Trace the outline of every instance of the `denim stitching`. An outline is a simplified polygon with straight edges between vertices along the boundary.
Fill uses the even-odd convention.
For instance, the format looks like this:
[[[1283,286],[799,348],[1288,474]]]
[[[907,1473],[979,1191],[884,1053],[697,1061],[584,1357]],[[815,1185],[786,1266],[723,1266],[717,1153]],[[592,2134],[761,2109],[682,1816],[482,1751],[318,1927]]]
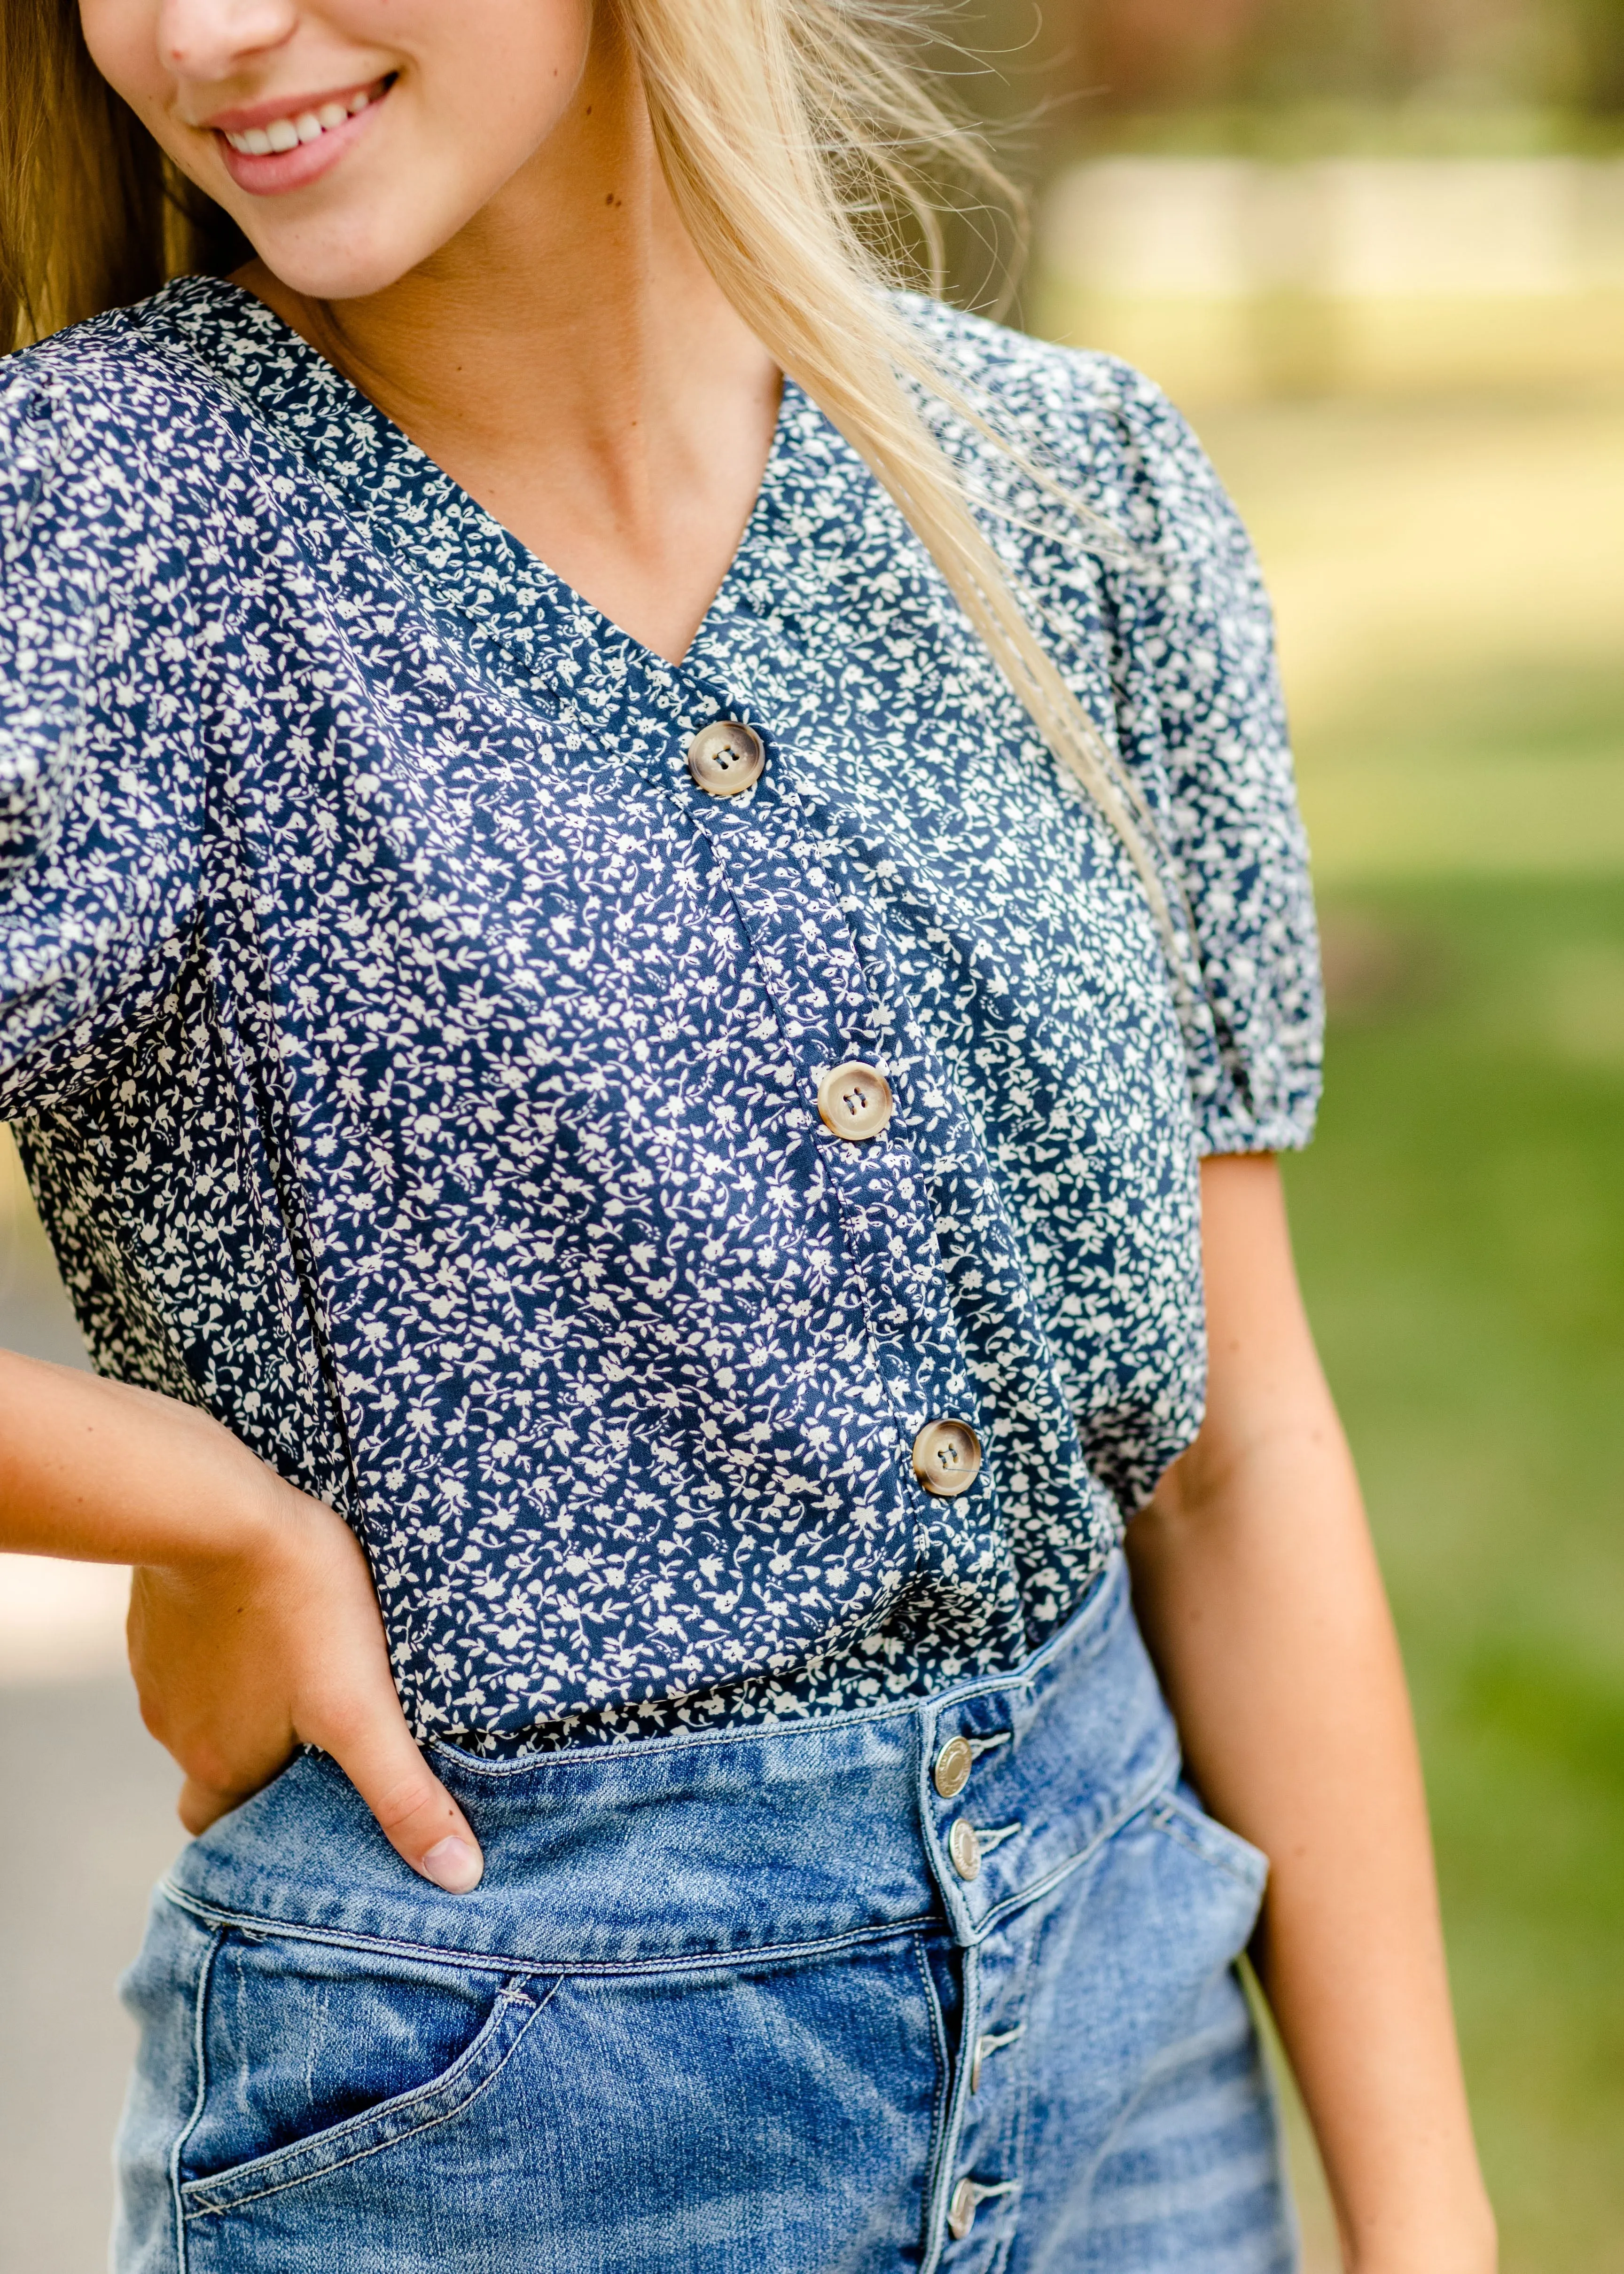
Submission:
[[[949,2245],[945,2225],[946,2213],[969,2101],[966,2050],[978,2029],[981,2007],[980,1974],[981,1954],[979,1945],[955,1946],[961,1969],[959,2057],[952,2069],[947,2117],[932,2168],[926,2245],[920,2274],[936,2274]]]
[[[470,1951],[443,1946],[428,1946],[277,1919],[268,1915],[237,1913],[209,1905],[167,1879],[159,1887],[164,1897],[192,1916],[225,1928],[366,1953],[380,1952],[457,1970],[598,1977],[714,1969],[833,1953],[846,1947],[942,1929],[945,1922],[930,1913],[829,1937],[787,1945],[749,1946],[728,1951],[682,1953],[645,1960],[594,1961]]]
[[[210,2202],[206,2188],[236,2186],[231,2173],[190,2182],[183,2194],[192,2195],[196,2207],[184,2210],[186,2220],[228,2216],[258,2200],[320,2179],[399,2144],[464,2112],[495,2081],[561,1984],[557,1979],[539,2000],[530,1999],[522,1988],[508,1988],[500,1994],[490,2022],[457,2063],[436,2079],[378,2110],[365,2112],[325,2135],[274,2153],[278,2159],[309,2153],[323,2136],[334,2136],[346,2128],[358,2131],[376,2123],[386,2109],[391,2115],[447,2090],[458,2067],[471,2060],[504,2006],[527,2006],[530,2014],[494,2065],[469,2092],[438,2114],[345,2156],[320,2162],[319,2165],[224,2202]],[[252,2169],[252,2162],[237,2168],[241,2175]]]
[[[193,2011],[193,2042],[197,2082],[192,2108],[172,2148],[169,2162],[169,2175],[175,2215],[177,2274],[185,2274],[188,2257],[184,2183],[180,2178],[180,2163],[185,2145],[200,2120],[207,2098],[207,2067],[206,2021],[207,1999],[214,1962],[224,1938],[224,1929],[216,1927],[201,1962]]]
[[[921,2259],[929,2257],[933,2212],[937,2188],[937,2172],[948,2145],[949,2125],[952,2111],[954,2072],[941,2003],[922,1938],[914,1938],[914,1949],[924,1987],[936,2063],[936,2088],[933,2097],[929,2153],[927,2157],[921,2216]],[[956,1954],[950,1946],[946,1954],[950,1963]],[[961,2025],[964,2001],[961,1991]]]
[[[1268,1860],[1260,1850],[1254,1850],[1264,1868],[1260,1875],[1256,1868],[1245,1870],[1240,1858],[1230,1858],[1221,1841],[1203,1839],[1192,1822],[1189,1810],[1174,1793],[1163,1794],[1153,1811],[1162,1829],[1204,1862],[1222,1871],[1250,1893],[1258,1893],[1267,1881]],[[1238,1841],[1242,1835],[1229,1833],[1229,1827],[1219,1825],[1216,1829]]]
[[[1023,2185],[1031,2166],[1034,2079],[1033,2066],[1034,2033],[1026,2027],[1033,2012],[1034,1986],[1038,1977],[1038,1949],[1044,1922],[1027,1919],[1025,1924],[1019,1957],[1011,1984],[1019,1995],[1019,2017],[1003,2042],[1015,2048],[1011,2063],[1016,2080],[1011,2088],[1018,2093],[1018,2120],[1013,2132],[1012,2165]],[[1019,2232],[1018,2220],[1011,2222],[1010,2232],[996,2263],[999,2274],[1013,2256]]]
[[[1138,1817],[1151,1811],[1170,1778],[1177,1775],[1181,1758],[1176,1739],[1133,1796],[1122,1805],[1115,1817],[1107,1819],[1086,1844],[1043,1878],[1003,1900],[976,1926],[974,1939],[978,1942],[1015,1913],[1050,1892],[1089,1860],[1108,1842]]]

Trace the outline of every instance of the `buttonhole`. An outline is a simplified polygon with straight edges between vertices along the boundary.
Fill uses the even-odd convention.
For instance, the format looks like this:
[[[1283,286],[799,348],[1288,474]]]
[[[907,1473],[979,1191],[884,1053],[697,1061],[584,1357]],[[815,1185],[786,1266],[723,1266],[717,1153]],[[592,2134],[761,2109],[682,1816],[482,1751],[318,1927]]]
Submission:
[[[970,2089],[973,2094],[979,2093],[983,2062],[990,2056],[1017,2040],[1022,2034],[1022,2025],[1019,2024],[1011,2029],[999,2033],[986,2032],[978,2036],[974,2047],[970,2076]]]

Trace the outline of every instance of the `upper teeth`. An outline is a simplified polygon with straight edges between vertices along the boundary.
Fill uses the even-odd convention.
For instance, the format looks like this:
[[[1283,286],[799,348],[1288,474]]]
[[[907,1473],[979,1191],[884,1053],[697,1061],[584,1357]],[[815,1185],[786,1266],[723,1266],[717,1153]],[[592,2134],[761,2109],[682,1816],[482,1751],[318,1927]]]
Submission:
[[[274,120],[267,125],[226,134],[224,138],[232,147],[244,154],[259,155],[289,151],[300,144],[314,141],[327,130],[342,124],[347,117],[365,109],[374,98],[372,90],[363,90],[344,100],[332,100],[317,109]]]

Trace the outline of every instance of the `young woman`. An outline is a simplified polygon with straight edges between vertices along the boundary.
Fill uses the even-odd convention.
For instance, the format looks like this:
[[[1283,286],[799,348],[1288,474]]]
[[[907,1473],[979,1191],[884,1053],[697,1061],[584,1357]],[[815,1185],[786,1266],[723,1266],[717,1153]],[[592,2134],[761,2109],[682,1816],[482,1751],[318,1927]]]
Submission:
[[[7,1546],[135,1565],[131,1642],[145,1713],[184,1770],[183,1852],[126,1989],[143,2036],[119,2151],[121,2273],[880,2274],[900,2269],[1266,2274],[1294,2256],[1274,2117],[1235,1962],[1250,1946],[1312,2112],[1356,2274],[1487,2274],[1493,2251],[1453,2046],[1418,1777],[1397,1660],[1350,1467],[1297,1299],[1273,1154],[1308,1136],[1319,1046],[1312,922],[1261,599],[1244,538],[1187,430],[1144,380],[891,290],[882,264],[912,150],[952,139],[860,14],[821,0],[8,0],[4,35],[9,318],[26,346],[0,373],[0,1083],[101,1376],[4,1360],[0,1470]]]

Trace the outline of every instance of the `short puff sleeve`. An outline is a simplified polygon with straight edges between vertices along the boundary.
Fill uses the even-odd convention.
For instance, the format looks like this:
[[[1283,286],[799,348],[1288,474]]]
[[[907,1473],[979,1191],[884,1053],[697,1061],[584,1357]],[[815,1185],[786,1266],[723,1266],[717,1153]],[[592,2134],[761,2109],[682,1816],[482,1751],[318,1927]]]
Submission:
[[[164,495],[147,434],[124,431],[116,385],[99,392],[82,362],[85,329],[66,336],[82,359],[66,371],[53,367],[52,342],[0,365],[0,1117],[26,1117],[106,1076],[118,1051],[170,985],[197,900],[200,805],[184,558],[164,543]]]
[[[1114,618],[1113,672],[1119,748],[1153,814],[1177,916],[1189,922],[1197,987],[1185,1019],[1192,1096],[1199,1148],[1208,1154],[1298,1148],[1311,1138],[1320,1095],[1324,1023],[1318,940],[1308,858],[1276,666],[1272,615],[1250,540],[1215,471],[1185,421],[1151,382],[1110,358],[1090,358],[1100,408],[1109,412],[1109,441],[1094,456],[1094,504],[1129,541],[1136,556],[1107,563],[1102,584]]]

